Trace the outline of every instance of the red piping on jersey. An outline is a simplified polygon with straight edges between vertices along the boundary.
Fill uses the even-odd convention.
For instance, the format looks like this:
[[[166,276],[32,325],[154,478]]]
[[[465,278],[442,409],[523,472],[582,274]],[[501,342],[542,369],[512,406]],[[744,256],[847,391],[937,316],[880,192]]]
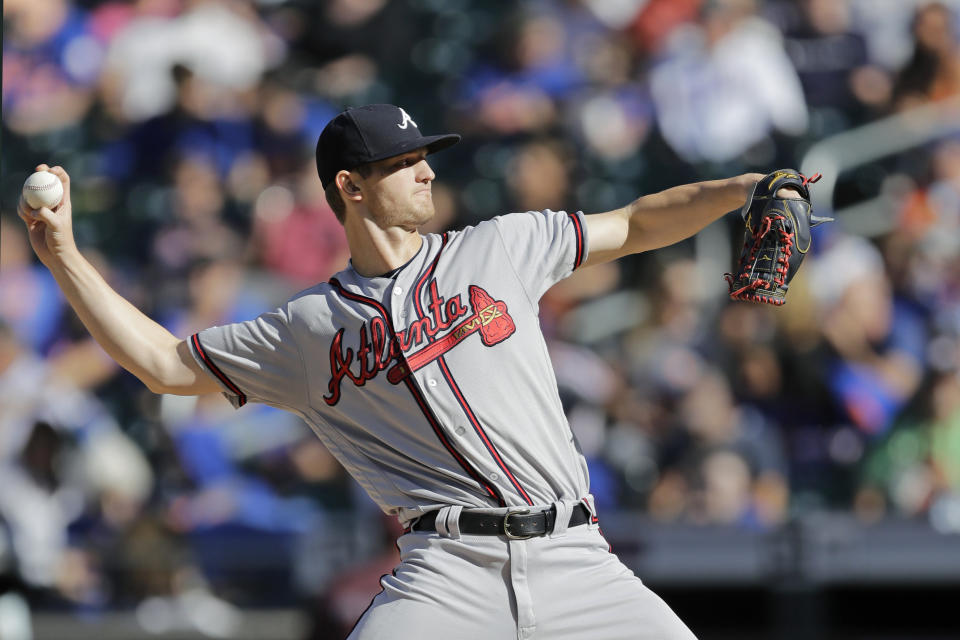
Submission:
[[[413,298],[418,319],[422,319],[425,315],[421,303],[422,288],[434,271],[437,265],[448,240],[448,233],[443,233],[441,245],[436,256],[429,266],[416,282],[414,288],[414,294]]]
[[[492,443],[489,439],[455,381],[443,357],[439,357],[438,361],[443,375],[475,430],[482,440],[485,446],[499,467],[503,471],[519,494],[521,495],[528,505],[533,505],[532,501],[503,461]]]
[[[598,519],[586,498],[581,498],[581,502],[585,505],[587,509],[590,514],[591,518],[590,522],[593,524],[598,522]]]
[[[577,269],[581,265],[583,260],[584,242],[582,224],[580,218],[574,213],[568,213],[574,225],[576,234],[576,252],[573,270]]]
[[[247,402],[247,396],[223,373],[206,353],[199,340],[198,334],[194,334],[191,338],[194,347],[208,369],[236,395],[238,396],[239,401],[238,406],[244,406]]]
[[[498,506],[507,506],[504,500],[496,488],[491,486],[484,481],[481,474],[455,449],[441,429],[438,421],[422,396],[420,392],[407,376],[404,382],[436,435],[443,445],[472,479],[485,489],[488,494],[498,502]],[[373,299],[347,291],[335,277],[329,281],[341,295],[351,300],[373,307],[384,319],[390,332],[390,340],[396,342],[396,333],[390,317],[381,303]]]
[[[533,505],[532,501],[504,462],[473,412],[455,381],[445,361],[445,357],[441,356],[437,360],[448,385],[453,392],[471,424],[497,465],[509,480],[516,490],[528,504]],[[426,282],[430,280],[448,240],[448,236],[445,232],[442,237],[442,243],[437,255],[423,275],[416,281],[413,297],[418,320],[422,320],[425,316],[421,300],[423,287]],[[436,336],[428,337],[428,341],[432,343],[436,340]],[[405,380],[410,380],[409,375]]]
[[[497,500],[499,506],[507,506],[504,500],[496,489],[485,482],[479,472],[473,468],[465,458],[453,447],[440,427],[439,423],[420,392],[416,387],[410,377],[406,377],[404,382],[418,404],[437,436],[445,447],[471,477],[479,484],[484,487],[490,496]]]

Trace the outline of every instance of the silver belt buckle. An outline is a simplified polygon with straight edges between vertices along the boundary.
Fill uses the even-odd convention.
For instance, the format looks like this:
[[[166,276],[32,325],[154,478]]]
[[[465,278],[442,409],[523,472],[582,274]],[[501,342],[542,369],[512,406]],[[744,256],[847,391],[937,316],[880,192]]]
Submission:
[[[514,534],[510,531],[509,520],[511,516],[516,515],[529,514],[530,510],[526,508],[512,508],[504,515],[502,527],[504,535],[509,539],[520,540],[530,539],[535,536],[531,534],[527,535],[518,535]]]

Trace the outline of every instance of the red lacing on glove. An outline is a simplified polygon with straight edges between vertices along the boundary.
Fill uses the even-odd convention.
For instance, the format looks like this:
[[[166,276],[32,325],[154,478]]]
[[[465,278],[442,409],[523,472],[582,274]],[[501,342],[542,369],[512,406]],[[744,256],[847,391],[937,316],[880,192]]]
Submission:
[[[770,230],[772,225],[772,215],[764,218],[761,224],[761,228],[754,236],[753,240],[753,245],[747,258],[741,262],[744,270],[737,279],[744,279],[749,278],[750,274],[746,268],[748,265],[752,266],[763,239]],[[724,276],[727,280],[731,290],[730,295],[736,296],[749,289],[754,289],[761,285],[765,282],[760,279],[755,280],[749,284],[734,292],[732,289],[735,280],[732,274],[726,273]]]
[[[771,299],[767,296],[755,293],[758,288],[770,289],[772,285],[784,286],[789,267],[789,258],[791,257],[795,234],[786,232],[781,225],[779,229],[784,249],[781,255],[776,258],[779,266],[772,269],[773,275],[772,283],[759,277],[734,292],[733,287],[735,280],[730,273],[725,274],[730,290],[730,294],[732,298],[769,302],[778,305],[784,304],[785,300],[781,299]],[[753,267],[755,258],[764,238],[771,229],[774,221],[785,221],[785,216],[767,216],[763,221],[760,231],[755,235],[753,244],[749,255],[743,263],[744,270],[737,279],[746,279],[751,276],[746,266]],[[816,174],[810,181],[815,181],[820,178],[820,174]]]
[[[808,178],[802,174],[799,174],[802,179],[803,177],[802,186],[806,187],[809,184],[815,183],[822,178],[822,174],[818,172]]]
[[[774,276],[774,283],[779,286],[784,286],[787,274],[789,270],[789,260],[792,254],[792,247],[794,243],[794,233],[787,233],[782,226],[779,229],[783,243],[783,252],[777,259],[778,264],[781,264],[780,268],[775,269],[776,273],[780,274],[779,277]],[[785,220],[784,216],[775,216],[779,220]]]

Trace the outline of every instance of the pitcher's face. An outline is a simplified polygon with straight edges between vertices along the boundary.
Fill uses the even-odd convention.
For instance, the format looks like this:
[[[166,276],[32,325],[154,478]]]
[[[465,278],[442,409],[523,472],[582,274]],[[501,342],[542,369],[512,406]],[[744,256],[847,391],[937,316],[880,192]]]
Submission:
[[[396,227],[413,230],[433,218],[435,212],[432,198],[431,185],[435,175],[426,160],[427,150],[422,148],[373,163],[374,171],[368,178],[361,178],[366,204],[374,219],[381,228]]]

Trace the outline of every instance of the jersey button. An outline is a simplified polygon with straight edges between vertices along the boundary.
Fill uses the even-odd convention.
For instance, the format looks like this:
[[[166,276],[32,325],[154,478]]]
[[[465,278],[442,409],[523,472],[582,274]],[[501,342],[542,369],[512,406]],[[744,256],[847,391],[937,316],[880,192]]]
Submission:
[[[499,477],[497,473],[491,473],[489,477],[491,480],[495,481],[499,479]]]
[[[429,379],[427,382],[430,387],[436,387],[437,385],[437,381],[434,379]]]
[[[465,432],[465,428],[461,426],[458,426],[455,430],[456,434],[462,436]]]
[[[397,296],[402,294],[402,287],[396,286],[393,290],[393,295]]]

